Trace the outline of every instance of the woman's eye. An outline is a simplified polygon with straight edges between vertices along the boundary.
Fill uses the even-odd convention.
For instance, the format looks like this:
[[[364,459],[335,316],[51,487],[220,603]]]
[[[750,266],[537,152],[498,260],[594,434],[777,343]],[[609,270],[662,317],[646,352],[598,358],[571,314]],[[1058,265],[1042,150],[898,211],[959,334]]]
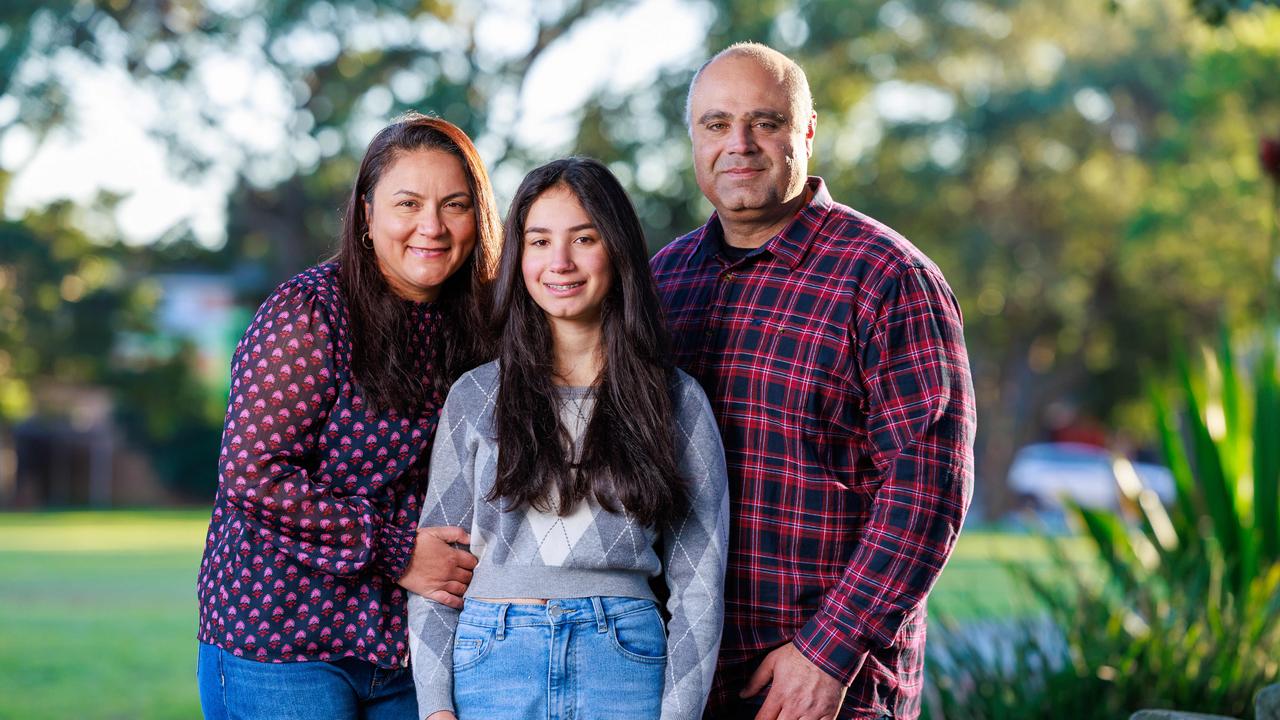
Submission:
[[[582,243],[584,244],[594,242],[595,238],[591,236],[584,236],[586,235],[575,238],[575,242]]]
[[[547,240],[543,238],[537,238],[529,241],[528,244],[532,246],[540,247],[548,244]]]

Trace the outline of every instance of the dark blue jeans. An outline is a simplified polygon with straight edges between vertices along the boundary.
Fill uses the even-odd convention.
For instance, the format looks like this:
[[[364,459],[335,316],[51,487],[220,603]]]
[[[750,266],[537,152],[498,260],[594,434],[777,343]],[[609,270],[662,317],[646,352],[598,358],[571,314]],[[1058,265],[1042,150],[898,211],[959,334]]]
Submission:
[[[284,663],[263,663],[239,657],[213,645],[200,642],[197,675],[202,709],[206,720],[417,720],[417,704],[411,669],[381,668],[364,660],[345,658],[339,660]]]

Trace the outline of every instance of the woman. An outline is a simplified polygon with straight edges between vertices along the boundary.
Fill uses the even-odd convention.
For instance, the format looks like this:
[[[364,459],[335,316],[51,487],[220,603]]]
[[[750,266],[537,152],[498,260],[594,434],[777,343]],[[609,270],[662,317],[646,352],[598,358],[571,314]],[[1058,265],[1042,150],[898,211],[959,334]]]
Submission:
[[[232,384],[219,462],[219,485],[197,586],[200,604],[198,682],[206,718],[417,718],[404,621],[408,590],[458,605],[475,559],[447,544],[467,539],[459,528],[416,528],[439,407],[452,380],[484,358],[480,302],[500,231],[491,187],[474,146],[461,130],[442,120],[411,114],[382,130],[369,144],[346,208],[341,245],[335,261],[309,269],[280,286],[263,303],[238,346],[232,362]]]
[[[421,717],[502,720],[555,717],[700,718],[720,641],[728,511],[723,448],[708,401],[694,380],[670,366],[640,225],[622,187],[602,164],[571,157],[530,172],[518,190],[506,222],[495,300],[501,335],[499,360],[463,375],[448,394],[434,451],[422,525],[455,524],[471,529],[471,550],[480,558],[461,613],[431,600],[411,596],[409,621]],[[669,594],[665,627],[649,580],[663,574]]]

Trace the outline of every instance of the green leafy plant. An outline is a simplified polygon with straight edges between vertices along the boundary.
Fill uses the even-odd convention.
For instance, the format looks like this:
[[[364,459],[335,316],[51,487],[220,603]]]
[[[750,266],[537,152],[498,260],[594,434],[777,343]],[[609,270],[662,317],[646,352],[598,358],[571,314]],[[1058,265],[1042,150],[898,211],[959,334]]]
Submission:
[[[1117,718],[1142,708],[1168,708],[1251,717],[1253,693],[1280,678],[1280,395],[1274,329],[1270,329],[1249,364],[1238,358],[1225,334],[1216,352],[1205,352],[1202,364],[1180,361],[1176,406],[1160,391],[1151,391],[1160,444],[1175,481],[1176,499],[1167,509],[1124,458],[1115,460],[1115,476],[1123,500],[1120,512],[1068,505],[1069,516],[1089,541],[1096,556],[1083,562],[1050,538],[1054,573],[1048,576],[1018,566],[1009,569],[1045,607],[1045,616],[1003,626],[996,641],[943,624],[928,665],[932,691],[929,714],[933,718]]]

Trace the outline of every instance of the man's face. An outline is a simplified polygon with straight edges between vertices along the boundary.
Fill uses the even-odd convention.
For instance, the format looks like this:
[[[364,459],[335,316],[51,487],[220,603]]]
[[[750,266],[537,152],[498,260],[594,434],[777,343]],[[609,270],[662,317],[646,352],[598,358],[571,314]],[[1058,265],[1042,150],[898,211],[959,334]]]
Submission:
[[[816,119],[812,116],[793,118],[792,98],[782,83],[756,61],[750,57],[728,56],[714,62],[704,70],[692,93],[690,105],[691,133],[696,176],[700,189],[724,219],[740,221],[767,221],[785,210],[784,206],[803,191]]]

